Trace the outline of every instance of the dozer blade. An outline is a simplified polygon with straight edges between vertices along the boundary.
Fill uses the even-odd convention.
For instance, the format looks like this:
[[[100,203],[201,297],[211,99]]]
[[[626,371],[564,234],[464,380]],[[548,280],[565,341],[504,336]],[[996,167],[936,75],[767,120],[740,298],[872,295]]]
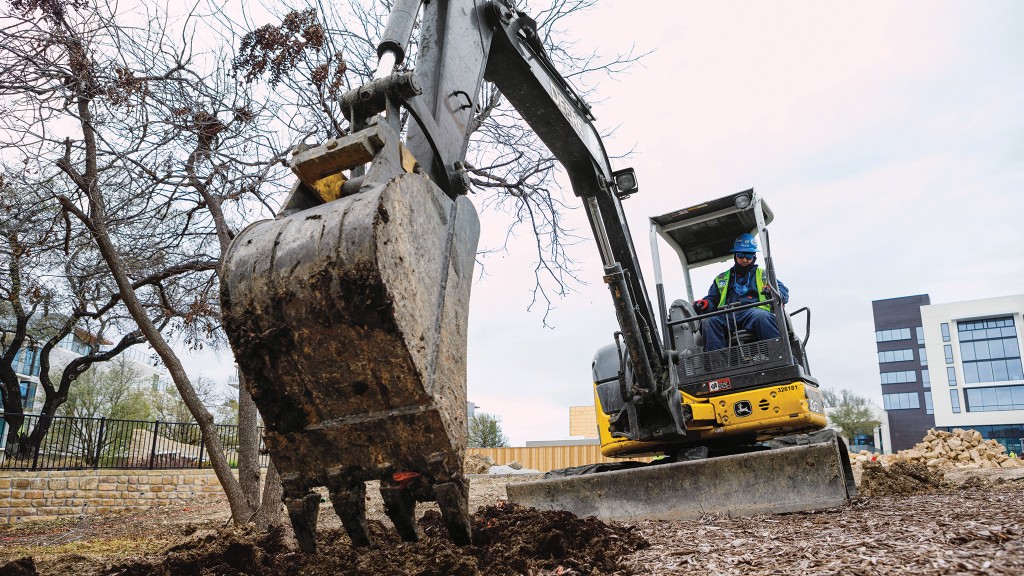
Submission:
[[[318,499],[312,489],[324,485],[355,544],[367,545],[364,481],[380,479],[389,514],[407,541],[418,536],[412,516],[416,501],[436,500],[456,543],[469,541],[468,484],[461,471],[466,437],[466,335],[469,295],[479,230],[475,209],[465,196],[453,201],[421,174],[404,174],[340,199],[248,227],[233,242],[222,271],[222,298],[225,326],[245,382],[266,423],[265,442],[285,484],[285,500],[302,549],[313,551]]]
[[[694,519],[706,514],[726,513],[733,516],[804,511],[842,506],[856,491],[845,446],[831,434],[834,440],[700,460],[664,464],[508,485],[507,491],[510,502],[543,510],[567,510],[581,517],[594,516],[604,520],[635,521],[644,519],[671,520]],[[823,439],[819,432],[815,440]]]

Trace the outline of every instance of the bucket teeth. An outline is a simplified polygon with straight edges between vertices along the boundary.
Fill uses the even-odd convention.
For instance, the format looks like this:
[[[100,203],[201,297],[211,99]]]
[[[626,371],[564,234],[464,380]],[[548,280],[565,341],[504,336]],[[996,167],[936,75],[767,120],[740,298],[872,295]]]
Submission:
[[[287,490],[284,500],[295,535],[300,548],[303,552],[312,553],[316,551],[316,528],[321,496],[315,492],[310,492],[300,497],[288,495]]]
[[[365,511],[365,504],[366,492],[365,483],[361,481],[330,478],[328,487],[332,504],[343,525],[353,545],[357,547],[368,546],[370,542]]]
[[[462,478],[454,481],[435,484],[433,490],[445,525],[453,541],[459,546],[471,544],[470,518],[468,508],[468,479]]]
[[[382,485],[380,491],[384,504],[386,513],[394,525],[402,541],[413,542],[420,540],[420,532],[415,519],[415,513],[416,499],[412,489],[408,487]]]

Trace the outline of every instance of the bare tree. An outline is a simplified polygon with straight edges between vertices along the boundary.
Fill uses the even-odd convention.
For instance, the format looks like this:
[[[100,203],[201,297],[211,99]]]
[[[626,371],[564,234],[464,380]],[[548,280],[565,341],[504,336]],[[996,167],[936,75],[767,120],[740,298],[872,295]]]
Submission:
[[[282,155],[273,134],[262,122],[270,115],[219,63],[227,58],[223,53],[198,51],[196,18],[172,26],[165,13],[147,6],[144,14],[121,15],[114,4],[27,0],[11,2],[6,26],[0,30],[0,102],[11,114],[4,115],[0,129],[14,136],[4,152],[16,155],[41,189],[45,189],[64,221],[73,221],[85,231],[104,267],[103,274],[116,286],[117,298],[168,369],[178,391],[202,431],[214,469],[227,495],[235,522],[247,522],[259,507],[258,495],[245,490],[232,475],[211,416],[188,378],[172,345],[175,340],[197,349],[220,339],[216,271],[221,253],[233,236],[233,230],[268,208],[266,194],[274,190]]]
[[[42,417],[27,436],[23,433],[24,411],[18,390],[20,382],[12,361],[17,357],[32,357],[28,370],[37,371],[45,396],[40,414],[51,417],[66,400],[71,383],[93,364],[110,360],[131,346],[142,342],[141,334],[126,325],[124,312],[108,283],[95,273],[95,253],[82,237],[74,235],[54,204],[47,202],[23,182],[5,178],[0,181],[0,207],[10,216],[0,223],[0,261],[5,263],[0,280],[0,315],[5,321],[0,339],[0,379],[3,383],[4,418],[8,424],[6,451],[13,456],[26,456],[33,453],[49,429],[50,418]],[[57,367],[52,366],[53,351],[63,340],[77,338],[88,347],[80,356]],[[112,346],[99,347],[111,330],[123,330],[121,338]],[[51,367],[61,374],[53,382]]]
[[[283,126],[289,130],[291,141],[314,144],[346,133],[349,128],[336,99],[342,92],[369,82],[375,70],[377,41],[382,35],[392,3],[368,0],[326,3],[315,0],[283,4],[279,23],[264,25],[244,35],[234,64],[245,81],[265,81],[271,88]],[[513,217],[504,245],[481,252],[505,250],[509,240],[523,225],[535,239],[533,272],[535,283],[530,307],[541,301],[545,307],[545,322],[554,300],[568,294],[579,281],[578,267],[568,248],[581,239],[564,222],[564,213],[578,205],[572,194],[562,190],[555,178],[557,161],[533,130],[529,128],[492,83],[485,83],[476,102],[473,135],[467,156],[473,193],[480,193],[479,207],[502,211]],[[552,0],[528,3],[522,8],[535,17],[549,56],[584,95],[590,92],[592,78],[617,74],[642,57],[632,52],[606,59],[593,52],[580,52],[570,40],[567,28],[572,16],[592,8],[597,0]],[[404,67],[414,69],[418,47],[414,34]],[[225,17],[225,27],[238,29],[239,25]]]

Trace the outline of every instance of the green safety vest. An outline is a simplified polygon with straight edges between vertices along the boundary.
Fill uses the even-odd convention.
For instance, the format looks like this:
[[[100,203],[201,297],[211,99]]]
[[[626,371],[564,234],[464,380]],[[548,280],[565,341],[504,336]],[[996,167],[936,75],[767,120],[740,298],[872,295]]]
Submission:
[[[731,272],[731,268],[716,277],[715,281],[720,294],[718,305],[719,310],[725,306],[727,297],[727,293]],[[759,301],[764,301],[768,298],[763,293],[765,285],[764,274],[764,269],[759,267],[755,269],[755,274],[757,293]],[[770,305],[766,305],[757,307],[770,312]]]

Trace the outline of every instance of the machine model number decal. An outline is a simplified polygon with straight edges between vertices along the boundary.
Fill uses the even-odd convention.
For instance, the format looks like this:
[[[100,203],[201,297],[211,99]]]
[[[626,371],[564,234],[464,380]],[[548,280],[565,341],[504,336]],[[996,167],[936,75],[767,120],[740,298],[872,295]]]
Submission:
[[[777,391],[782,392],[794,391],[799,389],[799,386],[795,384],[792,385],[784,386],[779,387]]]
[[[714,380],[708,382],[708,392],[714,392],[732,389],[731,388],[731,381],[727,377],[722,379]]]

